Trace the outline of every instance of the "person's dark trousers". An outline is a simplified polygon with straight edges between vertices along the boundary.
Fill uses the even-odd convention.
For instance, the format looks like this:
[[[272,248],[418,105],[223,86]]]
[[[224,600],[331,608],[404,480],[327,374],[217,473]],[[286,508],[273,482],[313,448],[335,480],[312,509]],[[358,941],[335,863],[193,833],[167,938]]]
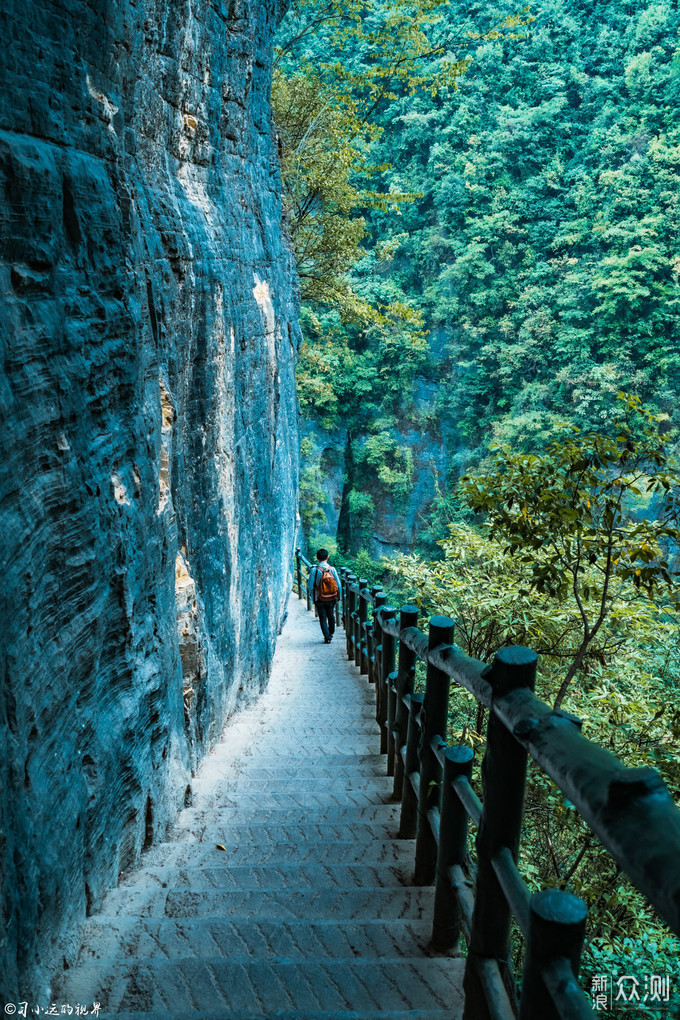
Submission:
[[[334,603],[317,601],[315,604],[317,609],[320,625],[325,641],[329,642],[333,635],[335,630],[335,622]]]

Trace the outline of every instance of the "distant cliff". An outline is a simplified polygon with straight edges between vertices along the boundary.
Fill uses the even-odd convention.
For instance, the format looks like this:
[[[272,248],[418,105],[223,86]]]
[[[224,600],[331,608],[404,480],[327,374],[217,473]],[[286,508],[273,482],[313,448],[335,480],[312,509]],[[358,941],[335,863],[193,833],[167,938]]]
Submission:
[[[297,408],[293,372],[298,340],[291,254],[281,239],[278,163],[269,110],[271,39],[284,5],[276,0],[219,0],[195,5],[181,0],[5,1],[0,62],[0,271],[2,275],[0,518],[2,529],[2,657],[0,677],[0,865],[3,911],[0,951],[0,1002],[43,996],[48,966],[68,965],[78,923],[191,795],[191,769],[219,732],[226,714],[264,685],[288,589],[297,492]]]

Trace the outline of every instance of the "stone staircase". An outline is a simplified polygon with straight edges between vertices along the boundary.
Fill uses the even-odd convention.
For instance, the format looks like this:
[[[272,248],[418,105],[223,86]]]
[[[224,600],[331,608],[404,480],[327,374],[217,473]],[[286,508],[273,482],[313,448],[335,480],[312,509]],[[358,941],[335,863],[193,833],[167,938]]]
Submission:
[[[52,1002],[101,1004],[100,1017],[232,1020],[267,1017],[301,1020],[328,1018],[455,1020],[462,1014],[462,960],[428,955],[433,889],[411,885],[413,842],[397,840],[398,808],[390,799],[392,781],[384,775],[386,759],[374,753],[379,744],[372,689],[346,659],[342,632],[329,647],[323,644],[317,621],[293,598],[267,692],[228,724],[221,741],[205,761],[194,783],[194,806],[182,812],[167,841],[146,852],[140,869],[126,876],[106,898],[100,912],[86,921],[78,966],[60,976],[53,988]]]

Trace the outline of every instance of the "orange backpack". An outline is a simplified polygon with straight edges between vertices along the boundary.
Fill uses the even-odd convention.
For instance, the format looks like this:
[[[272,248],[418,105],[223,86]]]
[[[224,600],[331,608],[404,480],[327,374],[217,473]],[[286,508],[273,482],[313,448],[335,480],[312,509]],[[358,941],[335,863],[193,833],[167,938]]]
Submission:
[[[316,568],[322,571],[322,575],[317,586],[317,601],[330,602],[337,600],[339,592],[337,583],[329,567],[322,567],[320,566]]]

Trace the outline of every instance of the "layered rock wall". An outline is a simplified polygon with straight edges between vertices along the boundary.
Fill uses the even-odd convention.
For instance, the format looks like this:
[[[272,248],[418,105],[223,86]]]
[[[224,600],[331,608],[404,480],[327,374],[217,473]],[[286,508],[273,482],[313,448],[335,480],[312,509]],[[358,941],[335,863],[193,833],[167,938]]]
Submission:
[[[295,524],[297,413],[293,373],[297,343],[291,257],[280,236],[279,177],[269,111],[270,52],[282,0],[61,0],[5,0],[0,59],[0,267],[2,306],[0,342],[2,631],[0,686],[0,875],[3,909],[0,943],[0,1002],[44,996],[49,966],[68,965],[78,923],[191,795],[191,768],[219,732],[226,713],[264,684],[287,593]]]

